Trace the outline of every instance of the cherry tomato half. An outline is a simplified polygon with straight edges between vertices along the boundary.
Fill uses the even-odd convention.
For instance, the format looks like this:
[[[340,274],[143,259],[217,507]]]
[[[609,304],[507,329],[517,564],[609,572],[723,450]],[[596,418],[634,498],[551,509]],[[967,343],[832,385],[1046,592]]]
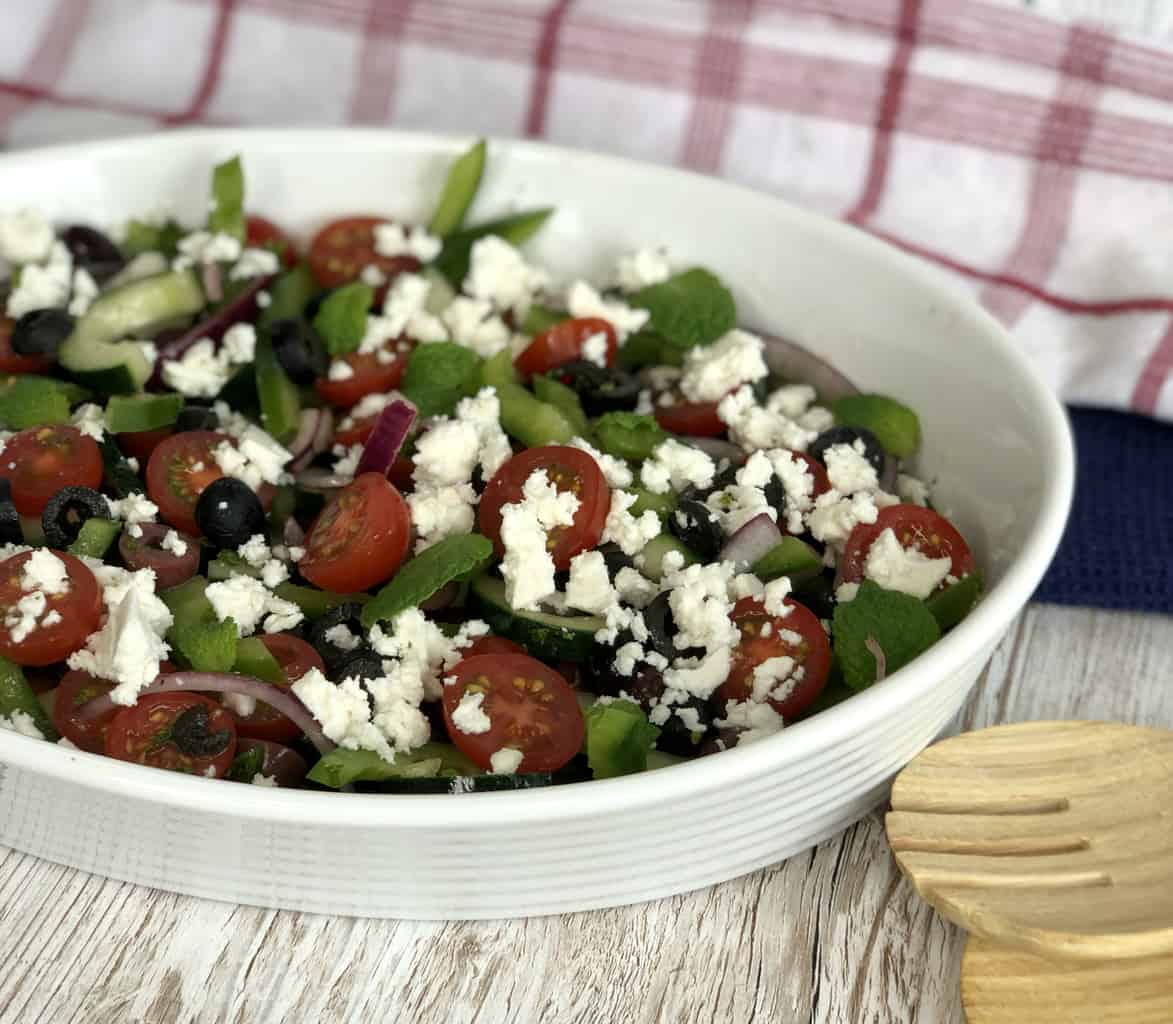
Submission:
[[[396,488],[381,473],[363,473],[330,500],[312,526],[306,540],[306,553],[297,566],[308,581],[325,590],[341,593],[362,591],[385,581],[393,575],[407,551],[411,527],[408,506]]]
[[[467,756],[482,768],[489,769],[493,753],[504,747],[516,748],[524,754],[518,772],[553,771],[565,765],[581,749],[584,733],[584,721],[574,690],[555,670],[526,655],[491,654],[462,660],[453,670],[452,681],[445,683],[442,698],[445,722],[452,742]],[[480,733],[466,733],[455,725],[453,718],[464,694],[483,694],[480,710],[490,719],[490,729]]]
[[[174,428],[169,426],[151,430],[136,432],[127,432],[116,435],[118,447],[124,454],[138,459],[142,462],[148,462],[156,447],[174,433]]]
[[[583,347],[590,338],[601,333],[606,337],[606,365],[613,365],[618,351],[618,341],[614,327],[607,321],[600,318],[573,318],[556,323],[536,336],[514,361],[517,371],[525,378],[544,373],[570,362],[582,358]]]
[[[294,267],[298,261],[297,249],[291,238],[284,231],[271,221],[259,215],[248,215],[246,219],[246,231],[245,246],[259,248],[269,247],[275,250],[286,267]]]
[[[555,527],[547,533],[547,547],[557,568],[566,569],[574,555],[597,546],[601,538],[610,508],[611,496],[606,480],[594,459],[587,453],[573,447],[552,445],[525,450],[510,458],[487,484],[480,502],[478,517],[481,532],[493,542],[499,555],[504,553],[501,537],[501,510],[504,505],[521,502],[525,483],[534,472],[543,469],[559,492],[572,491],[579,499],[580,504],[570,527]]]
[[[234,718],[229,711],[207,697],[195,693],[173,692],[142,696],[135,705],[119,710],[107,726],[105,753],[117,759],[185,773],[220,778],[227,774],[235,754],[237,737]]]
[[[38,374],[46,372],[53,364],[54,360],[51,355],[22,355],[12,348],[11,340],[12,332],[15,322],[12,318],[0,316],[0,374]]]
[[[806,607],[789,599],[784,602],[789,611],[784,616],[770,616],[760,600],[745,597],[734,606],[731,616],[742,636],[734,649],[730,674],[717,692],[718,700],[740,702],[754,699],[754,670],[774,658],[793,659],[792,675],[778,679],[766,692],[758,695],[786,720],[796,717],[814,701],[826,683],[831,663],[831,649],[828,637],[817,617]]]
[[[389,363],[380,363],[374,353],[359,353],[355,352],[342,357],[353,369],[353,376],[343,380],[331,380],[327,377],[319,377],[314,382],[314,389],[324,401],[342,408],[349,408],[370,394],[387,392],[398,387],[402,381],[407,364],[408,354],[402,353]]]
[[[116,684],[108,680],[96,678],[84,671],[71,670],[62,678],[54,696],[52,719],[57,730],[82,750],[95,753],[103,753],[105,749],[105,740],[108,724],[121,709],[114,707],[97,719],[84,719],[79,717],[78,712],[87,703],[111,691]],[[167,661],[160,664],[160,675],[175,671],[175,666]]]
[[[198,537],[200,532],[195,520],[195,507],[199,496],[205,488],[224,474],[212,454],[217,445],[227,439],[225,435],[209,431],[186,431],[171,436],[157,446],[151,456],[147,467],[146,478],[149,498],[159,507],[159,513],[162,518],[183,532]]]
[[[22,666],[41,666],[62,660],[83,646],[88,636],[98,628],[102,609],[101,591],[93,572],[75,556],[54,550],[55,555],[65,563],[68,580],[68,589],[58,594],[45,594],[46,604],[38,616],[36,626],[21,640],[15,640],[11,629],[0,625],[0,655]],[[25,552],[0,561],[0,624],[5,623],[10,615],[19,620],[18,602],[26,595],[21,582],[25,563],[32,557],[33,552]]]
[[[672,433],[689,436],[704,437],[719,437],[725,434],[727,426],[717,415],[718,402],[679,402],[673,405],[663,406],[657,405],[654,414],[656,420],[663,429]]]
[[[873,543],[885,529],[892,529],[900,545],[906,549],[914,549],[931,559],[948,557],[952,559],[951,574],[959,578],[975,571],[975,561],[966,541],[949,521],[931,509],[910,504],[888,506],[880,511],[874,524],[858,524],[847,539],[839,566],[839,577],[842,582],[857,582],[863,578],[869,552]]]
[[[267,634],[260,637],[261,641],[281,666],[286,679],[281,683],[270,683],[281,689],[287,689],[313,667],[325,672],[325,664],[315,649],[305,641],[289,634]],[[263,702],[258,702],[254,711],[248,716],[235,715],[238,736],[287,743],[301,735],[301,729],[288,718]]]
[[[386,258],[375,251],[374,226],[388,222],[387,218],[361,216],[341,219],[330,223],[321,229],[311,242],[308,254],[308,262],[315,279],[324,287],[334,287],[356,280],[367,265],[375,265],[389,281],[401,272],[414,272],[420,268],[420,261],[409,254]]]
[[[94,439],[81,433],[76,427],[62,425],[45,425],[20,431],[7,441],[0,456],[0,476],[9,479],[15,507],[21,516],[39,517],[54,494],[66,486],[100,487],[102,479],[102,460],[100,451]]]

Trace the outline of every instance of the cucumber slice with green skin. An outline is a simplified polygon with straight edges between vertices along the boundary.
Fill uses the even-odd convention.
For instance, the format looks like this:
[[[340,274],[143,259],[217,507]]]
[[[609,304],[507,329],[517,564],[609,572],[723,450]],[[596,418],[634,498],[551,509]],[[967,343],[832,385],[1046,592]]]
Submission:
[[[604,414],[594,421],[593,428],[601,451],[614,456],[635,461],[650,458],[656,447],[672,436],[662,429],[652,416],[619,411]]]
[[[113,395],[107,404],[105,417],[108,430],[114,433],[138,432],[154,430],[174,424],[184,403],[184,396],[175,392],[155,395]]]
[[[637,564],[644,576],[658,583],[664,574],[664,559],[671,552],[678,552],[683,559],[683,566],[699,563],[700,559],[694,552],[676,538],[668,534],[662,534],[647,543],[638,557]]]
[[[215,621],[215,612],[205,593],[208,582],[207,578],[197,575],[179,585],[162,591],[158,595],[170,610],[176,623],[183,622],[191,623]]]
[[[198,313],[205,306],[205,297],[194,272],[188,270],[171,272],[131,282],[99,296],[76,324],[72,333],[61,346],[58,356],[61,365],[83,384],[108,393],[125,393],[141,390],[151,375],[153,367],[138,342],[118,339],[149,336],[163,324]]]
[[[579,437],[587,438],[589,434],[589,422],[581,404],[578,394],[570,388],[558,381],[546,376],[538,375],[533,378],[531,383],[536,397],[541,401],[556,408],[568,421]]]
[[[280,664],[259,638],[251,637],[239,640],[236,646],[236,656],[232,668],[233,672],[262,680],[273,684],[282,685],[286,684],[286,678]]]
[[[822,571],[823,566],[822,559],[816,551],[797,537],[785,536],[778,544],[752,565],[752,573],[767,582],[786,575],[796,584],[812,578]]]
[[[255,353],[255,367],[257,394],[260,406],[262,425],[267,432],[280,442],[286,441],[296,433],[301,404],[299,392],[277,360],[268,337],[263,334],[257,338]]]
[[[208,563],[207,572],[208,579],[213,582],[220,582],[228,579],[234,575],[243,575],[258,579],[261,577],[261,570],[253,566],[236,553],[228,551],[220,551],[212,561]]]
[[[0,716],[11,718],[17,711],[27,714],[45,739],[55,743],[59,736],[44,708],[29,685],[20,667],[4,658],[0,657]]]
[[[334,608],[347,603],[365,604],[372,599],[370,594],[363,593],[341,594],[329,592],[286,582],[279,585],[274,591],[277,596],[296,604],[307,618],[311,620],[319,618]]]
[[[918,416],[905,405],[888,396],[876,394],[860,394],[841,397],[830,405],[837,425],[863,428],[872,432],[888,454],[899,458],[907,458],[914,454],[920,443],[920,428]]]
[[[112,544],[122,531],[122,522],[96,517],[86,520],[81,526],[77,537],[69,546],[68,551],[75,555],[102,558]]]
[[[144,482],[132,468],[112,438],[107,434],[99,444],[103,462],[103,476],[106,484],[118,498],[126,498],[132,493],[144,491]]]
[[[563,413],[553,406],[538,399],[529,391],[516,382],[516,376],[508,349],[483,363],[481,370],[481,382],[496,389],[501,411],[500,420],[505,431],[528,447],[538,447],[549,444],[567,444],[575,435],[575,429]]]
[[[177,656],[197,672],[227,672],[235,665],[239,640],[237,626],[232,619],[221,621],[176,622],[167,633],[167,638]]]
[[[494,633],[510,638],[523,646],[531,656],[540,659],[582,661],[587,659],[595,645],[594,634],[607,625],[601,617],[588,615],[560,615],[511,609],[506,599],[504,581],[483,573],[471,583],[469,598],[475,614],[487,622]]]
[[[628,492],[636,495],[636,500],[629,509],[630,514],[637,517],[647,510],[652,510],[664,521],[677,507],[677,497],[675,493],[670,491],[664,494],[657,494],[641,487],[632,486],[625,488]]]
[[[980,570],[975,570],[953,584],[927,598],[925,604],[936,620],[942,632],[952,628],[961,622],[976,604],[984,589],[984,579]]]

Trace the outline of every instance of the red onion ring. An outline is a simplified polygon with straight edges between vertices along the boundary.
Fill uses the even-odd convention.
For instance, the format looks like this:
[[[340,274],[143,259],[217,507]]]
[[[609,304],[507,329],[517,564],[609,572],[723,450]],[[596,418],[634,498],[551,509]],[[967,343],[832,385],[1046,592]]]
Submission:
[[[804,383],[813,386],[822,402],[831,402],[846,396],[858,394],[859,390],[850,380],[829,362],[802,346],[783,338],[766,334],[760,334],[765,343],[764,356],[771,373],[793,383]]]
[[[780,529],[767,513],[763,512],[744,523],[726,542],[719,553],[719,560],[733,562],[740,568],[747,568],[751,566],[781,542],[783,536]]]
[[[201,276],[201,281],[207,299],[212,302],[222,301],[223,295],[223,277],[220,265],[216,263],[203,264]]]
[[[391,401],[379,414],[364,448],[355,473],[356,477],[368,472],[375,472],[385,476],[390,470],[417,417],[417,409],[409,400],[398,398]]]

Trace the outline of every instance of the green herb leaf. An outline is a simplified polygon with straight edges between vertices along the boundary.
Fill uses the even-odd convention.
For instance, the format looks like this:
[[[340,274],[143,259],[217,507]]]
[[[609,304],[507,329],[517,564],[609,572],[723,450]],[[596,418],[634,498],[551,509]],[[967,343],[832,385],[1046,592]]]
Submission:
[[[170,259],[178,253],[178,242],[184,233],[182,226],[170,219],[160,225],[138,220],[130,220],[126,227],[124,240],[120,247],[126,256],[133,257],[148,251],[158,251]]]
[[[891,674],[928,649],[941,636],[937,622],[924,603],[906,594],[885,590],[870,580],[864,580],[853,600],[838,604],[834,613],[832,631],[834,651],[842,670],[844,681],[853,690],[863,690],[877,679],[877,661],[875,653],[869,649],[869,637],[884,655],[886,674]]]
[[[481,359],[471,350],[450,342],[420,344],[411,352],[400,390],[417,407],[420,417],[424,417],[451,413],[460,399],[474,393],[480,377]]]
[[[954,627],[964,619],[976,604],[982,593],[984,585],[984,578],[981,570],[977,569],[964,577],[929,596],[924,603],[936,620],[942,633]]]
[[[468,273],[472,248],[476,241],[489,235],[496,235],[516,246],[520,245],[534,235],[553,212],[553,208],[545,208],[516,214],[452,233],[445,241],[443,249],[432,265],[437,270],[455,287],[459,289]]]
[[[70,419],[70,398],[72,385],[50,378],[31,375],[22,375],[3,379],[0,383],[0,424],[12,430],[22,430],[33,426],[68,423]]]
[[[522,333],[533,336],[541,333],[558,323],[565,321],[569,317],[566,312],[553,310],[535,303],[529,309],[521,327]]]
[[[322,337],[328,352],[332,355],[340,355],[356,351],[366,331],[367,317],[373,303],[374,293],[370,285],[357,281],[332,291],[323,302],[312,324]]]
[[[444,238],[460,227],[466,213],[474,198],[483,174],[486,158],[486,141],[481,139],[453,163],[448,173],[443,191],[428,229],[432,235]]]
[[[647,286],[634,294],[628,301],[631,305],[647,309],[651,315],[647,328],[662,336],[673,348],[684,349],[710,344],[736,325],[737,313],[732,295],[716,276],[704,268],[693,268],[674,275],[664,282]]]
[[[208,217],[208,230],[214,233],[221,232],[229,235],[243,243],[246,236],[244,209],[244,178],[242,166],[238,155],[214,167],[211,187],[213,207]]]
[[[286,441],[296,433],[301,404],[299,391],[277,359],[267,332],[261,332],[257,338],[254,360],[256,390],[263,428],[279,441]]]
[[[484,537],[474,533],[447,537],[421,552],[401,567],[393,578],[362,611],[362,622],[368,629],[378,622],[393,618],[405,609],[415,607],[453,580],[464,579],[485,567],[492,557],[493,544]]]
[[[585,711],[586,737],[586,751],[589,765],[596,779],[620,776],[642,771],[647,768],[647,757],[660,732],[659,728],[650,724],[641,708],[633,702],[624,700],[595,704]]]
[[[399,778],[420,778],[453,777],[480,774],[480,769],[450,744],[431,742],[409,752],[396,754],[394,763],[385,760],[373,751],[338,748],[322,757],[306,776],[316,783],[336,789],[357,781],[375,782]]]
[[[261,311],[258,318],[258,326],[265,327],[278,320],[301,317],[317,288],[307,265],[301,264],[279,276],[268,289],[270,294],[270,304]]]
[[[128,433],[155,430],[174,423],[184,403],[184,396],[177,393],[158,394],[114,395],[109,398],[106,408],[105,417],[108,430],[113,433]]]
[[[655,447],[668,439],[670,435],[662,429],[652,416],[626,412],[613,412],[605,414],[594,421],[594,432],[600,449],[607,454],[630,460],[641,460],[650,457]]]
[[[831,404],[836,424],[867,429],[873,433],[887,452],[898,458],[907,458],[914,454],[920,443],[920,428],[918,416],[908,407],[888,396],[876,394],[859,394],[842,397]]]
[[[683,365],[683,349],[675,348],[653,331],[645,329],[631,335],[618,351],[618,363],[622,368],[633,370],[648,366],[668,365],[673,366]]]
[[[262,772],[265,758],[264,749],[258,746],[250,748],[236,755],[227,774],[228,780],[244,783],[251,783],[254,777]]]

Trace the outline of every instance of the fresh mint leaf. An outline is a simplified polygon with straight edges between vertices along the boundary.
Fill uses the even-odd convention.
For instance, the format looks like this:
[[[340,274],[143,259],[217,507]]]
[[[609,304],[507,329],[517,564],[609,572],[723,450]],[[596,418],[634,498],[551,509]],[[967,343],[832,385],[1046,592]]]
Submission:
[[[664,282],[644,287],[629,298],[629,304],[649,310],[650,318],[647,328],[659,335],[673,348],[687,349],[712,343],[736,325],[736,307],[731,293],[714,274],[707,270],[697,267],[677,273]]]
[[[438,342],[419,345],[411,353],[400,389],[404,396],[415,404],[420,418],[451,413],[460,399],[474,393],[480,376],[481,358],[470,350],[452,342]]]
[[[208,231],[225,233],[244,243],[246,235],[244,208],[244,178],[242,166],[238,155],[214,167],[212,179],[212,208],[208,220]]]
[[[668,439],[670,435],[662,429],[652,416],[618,411],[605,414],[594,421],[594,432],[600,449],[607,454],[630,460],[641,460],[650,457],[655,447]]]
[[[258,325],[264,327],[282,319],[296,318],[301,317],[317,288],[307,264],[301,264],[281,274],[268,289],[270,293],[270,304],[261,311],[258,317]]]
[[[643,329],[631,335],[619,350],[618,362],[622,368],[633,370],[648,366],[670,365],[675,366],[682,365],[684,349],[675,348],[656,332],[647,329]]]
[[[596,779],[620,776],[642,771],[647,768],[647,756],[661,730],[649,723],[642,709],[632,701],[619,700],[606,703],[595,703],[585,711],[586,739],[586,751],[589,765]]]
[[[535,234],[553,212],[553,208],[543,208],[536,210],[522,212],[454,232],[445,240],[443,249],[432,264],[455,288],[459,289],[468,273],[471,259],[471,250],[476,241],[489,235],[495,235],[515,246],[519,246]]]
[[[321,336],[329,353],[334,356],[346,354],[357,350],[366,330],[367,317],[374,298],[373,288],[360,281],[341,287],[330,293],[322,303],[313,321],[313,326]]]
[[[856,691],[865,689],[877,680],[877,656],[872,647],[877,647],[883,656],[886,674],[891,674],[928,649],[940,636],[939,624],[923,602],[909,595],[883,589],[871,580],[864,580],[854,599],[836,606],[832,624],[833,647],[847,686]]]
[[[451,581],[465,578],[485,567],[492,557],[493,544],[484,537],[476,534],[450,536],[425,549],[401,567],[393,578],[362,611],[362,622],[367,629],[378,622],[391,619],[408,608],[416,607]]]
[[[430,742],[415,750],[397,754],[394,762],[386,761],[373,751],[338,748],[323,756],[306,776],[316,783],[336,789],[357,781],[375,782],[401,778],[420,778],[453,777],[480,774],[480,769],[450,744]]]
[[[133,257],[148,251],[158,251],[170,259],[178,253],[178,241],[184,234],[183,228],[175,221],[170,219],[160,224],[131,219],[127,224],[121,248],[126,256]]]
[[[450,169],[436,210],[428,227],[429,233],[440,238],[446,237],[459,228],[468,209],[474,198],[483,174],[486,158],[486,142],[483,138],[454,162]]]
[[[227,777],[231,781],[246,783],[251,783],[254,777],[263,771],[265,757],[264,748],[256,746],[237,754],[232,762]]]
[[[0,424],[12,430],[21,430],[40,425],[68,423],[70,419],[71,389],[75,386],[52,378],[24,374],[0,379]]]

